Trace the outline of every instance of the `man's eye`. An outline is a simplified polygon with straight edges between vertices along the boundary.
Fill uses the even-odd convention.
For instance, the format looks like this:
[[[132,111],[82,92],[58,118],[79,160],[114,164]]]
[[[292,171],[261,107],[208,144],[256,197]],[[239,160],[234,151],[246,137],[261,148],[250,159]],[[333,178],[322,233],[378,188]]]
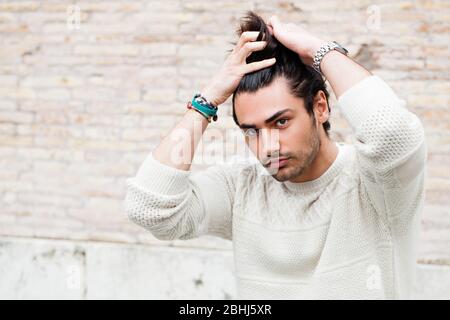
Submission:
[[[279,123],[281,124],[279,125],[284,126],[288,123],[288,119],[280,119],[275,122],[278,123]],[[281,121],[285,121],[282,123],[279,122]]]
[[[253,128],[248,128],[250,129],[246,129],[245,132],[245,136],[249,137],[253,137],[257,135],[258,134],[258,130]]]

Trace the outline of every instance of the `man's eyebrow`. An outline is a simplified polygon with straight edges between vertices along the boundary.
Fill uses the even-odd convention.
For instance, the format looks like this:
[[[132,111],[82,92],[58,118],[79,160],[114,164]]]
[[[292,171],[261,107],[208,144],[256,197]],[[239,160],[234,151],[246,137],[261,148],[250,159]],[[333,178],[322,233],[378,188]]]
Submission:
[[[273,121],[277,118],[283,114],[288,111],[292,111],[294,110],[290,108],[286,108],[277,112],[263,122],[267,124]],[[238,126],[242,129],[251,128],[256,128],[256,125],[252,124],[241,124]]]

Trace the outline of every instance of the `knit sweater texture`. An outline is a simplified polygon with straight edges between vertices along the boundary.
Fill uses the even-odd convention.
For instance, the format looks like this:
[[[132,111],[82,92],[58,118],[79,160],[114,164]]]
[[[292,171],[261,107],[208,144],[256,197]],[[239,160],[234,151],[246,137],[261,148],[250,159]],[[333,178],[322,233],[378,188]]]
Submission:
[[[231,240],[233,247],[237,294],[237,299],[409,299],[414,282],[421,211],[423,207],[425,171],[427,152],[423,127],[419,119],[380,77],[371,75],[345,91],[338,99],[338,107],[351,128],[353,135],[352,143],[336,142],[339,152],[331,166],[317,179],[301,183],[281,182],[274,179],[259,162],[221,163],[200,171],[186,171],[165,165],[154,159],[150,152],[134,177],[128,178],[125,208],[130,220],[147,230],[160,240],[190,239],[205,235],[211,235]]]

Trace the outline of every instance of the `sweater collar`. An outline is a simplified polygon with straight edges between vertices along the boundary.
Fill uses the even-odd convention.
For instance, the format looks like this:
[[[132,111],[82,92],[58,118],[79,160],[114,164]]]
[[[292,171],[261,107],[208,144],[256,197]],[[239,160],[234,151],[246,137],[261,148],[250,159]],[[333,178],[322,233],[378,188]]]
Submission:
[[[319,177],[315,179],[310,181],[297,183],[289,181],[285,181],[280,183],[288,189],[295,192],[307,193],[314,190],[324,187],[330,183],[338,174],[342,169],[345,161],[345,157],[347,150],[345,143],[341,142],[336,142],[338,149],[338,153],[336,158],[327,170]]]

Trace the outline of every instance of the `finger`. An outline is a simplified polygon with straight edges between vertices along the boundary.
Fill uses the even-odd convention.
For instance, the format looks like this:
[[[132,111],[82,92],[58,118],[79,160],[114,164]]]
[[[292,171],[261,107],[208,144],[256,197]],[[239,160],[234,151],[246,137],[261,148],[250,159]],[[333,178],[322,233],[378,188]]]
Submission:
[[[259,34],[259,31],[246,31],[241,34],[241,35],[236,46],[236,51],[239,51],[245,43],[256,40]]]
[[[262,50],[267,44],[267,42],[265,41],[256,41],[252,42],[249,42],[245,43],[241,49],[240,48],[239,54],[241,61],[245,60],[251,53],[255,51]]]
[[[274,64],[276,61],[275,57],[270,59],[267,59],[255,62],[250,63],[243,66],[243,70],[244,74],[259,70],[270,66]]]

